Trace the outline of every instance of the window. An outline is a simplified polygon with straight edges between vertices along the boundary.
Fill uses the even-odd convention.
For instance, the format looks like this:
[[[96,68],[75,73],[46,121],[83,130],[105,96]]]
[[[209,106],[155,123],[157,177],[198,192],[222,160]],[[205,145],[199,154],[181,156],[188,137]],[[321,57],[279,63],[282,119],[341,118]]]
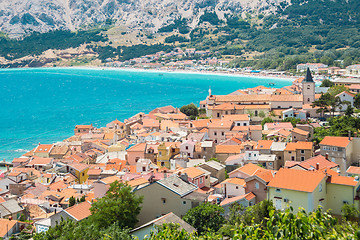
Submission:
[[[186,205],[186,201],[183,201],[183,204]]]
[[[262,163],[262,166],[265,167],[266,167],[266,163]]]
[[[272,166],[274,164],[271,162],[269,162],[269,166]]]
[[[165,166],[165,162],[161,162],[161,166]]]
[[[163,198],[161,199],[164,205],[166,202],[166,198]]]
[[[238,189],[238,186],[236,186],[236,189]]]
[[[82,176],[85,176],[85,173],[83,171]]]
[[[249,157],[251,157],[251,153],[249,153]]]
[[[291,161],[295,161],[295,157],[293,156],[291,156]]]
[[[241,124],[239,123],[237,123],[237,126],[241,126]]]
[[[214,133],[215,137],[217,134],[217,132],[215,130]]]
[[[220,113],[217,113],[217,117],[220,117]]]
[[[282,106],[278,106],[278,109],[282,108],[280,107]]]
[[[338,151],[338,148],[336,147],[332,147],[332,151]]]
[[[276,191],[277,192],[281,192],[281,189],[277,188]]]
[[[305,150],[300,150],[301,154],[304,154],[305,152]]]
[[[301,156],[300,160],[301,158],[301,161],[303,161],[305,160],[305,157]]]
[[[310,85],[307,85],[307,89],[310,89]]]
[[[199,180],[200,184],[204,183],[203,182],[203,180],[202,176]]]
[[[247,123],[244,123],[244,126],[247,126]]]
[[[146,171],[146,167],[142,167],[142,171]]]
[[[258,189],[259,189],[259,183],[255,182],[255,188]]]
[[[254,115],[257,116],[258,116],[258,111],[256,109]]]
[[[223,135],[221,136],[224,136],[224,132],[220,133]]]
[[[319,188],[319,192],[322,192],[322,183],[320,183]]]
[[[310,102],[310,98],[308,98],[307,101]]]
[[[185,149],[188,150],[188,146],[186,146]]]

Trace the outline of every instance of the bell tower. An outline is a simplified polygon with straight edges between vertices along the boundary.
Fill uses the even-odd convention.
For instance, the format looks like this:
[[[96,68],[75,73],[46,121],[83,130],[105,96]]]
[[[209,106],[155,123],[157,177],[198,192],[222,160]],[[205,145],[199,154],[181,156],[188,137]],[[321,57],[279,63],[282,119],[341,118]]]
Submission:
[[[302,90],[303,100],[303,104],[312,104],[315,100],[315,82],[314,82],[310,71],[308,67],[307,69],[306,76],[302,83]]]

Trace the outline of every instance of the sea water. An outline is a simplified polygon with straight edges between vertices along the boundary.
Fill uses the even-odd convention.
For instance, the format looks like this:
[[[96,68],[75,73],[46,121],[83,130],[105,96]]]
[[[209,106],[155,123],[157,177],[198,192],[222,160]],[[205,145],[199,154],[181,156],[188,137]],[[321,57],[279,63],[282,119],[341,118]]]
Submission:
[[[0,70],[0,107],[1,111],[0,118],[0,160],[12,161],[13,157],[19,157],[27,151],[32,149],[40,142],[45,144],[60,141],[73,135],[74,126],[78,124],[92,124],[97,127],[102,127],[116,118],[122,121],[127,118],[139,112],[148,112],[157,107],[169,105],[179,107],[192,102],[198,105],[200,100],[205,100],[210,86],[213,94],[228,94],[238,89],[253,87],[260,85],[269,86],[269,82],[276,83],[275,87],[281,87],[292,84],[290,79],[263,78],[208,74],[175,73],[110,69],[48,68],[35,68],[33,69],[10,69]]]

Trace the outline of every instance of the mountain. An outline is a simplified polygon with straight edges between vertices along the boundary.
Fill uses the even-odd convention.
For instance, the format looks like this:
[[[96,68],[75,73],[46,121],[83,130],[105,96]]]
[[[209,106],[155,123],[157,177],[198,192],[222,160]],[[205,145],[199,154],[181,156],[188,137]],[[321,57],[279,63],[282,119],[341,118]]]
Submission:
[[[18,37],[33,31],[40,32],[46,32],[57,29],[68,30],[72,31],[98,25],[107,21],[132,29],[141,28],[150,31],[155,31],[179,18],[187,18],[189,27],[195,27],[206,10],[211,10],[216,12],[220,19],[224,19],[224,14],[265,13],[274,13],[280,6],[284,7],[290,4],[290,0],[179,0],[175,1],[171,0],[0,0],[0,31],[7,33],[10,37]]]

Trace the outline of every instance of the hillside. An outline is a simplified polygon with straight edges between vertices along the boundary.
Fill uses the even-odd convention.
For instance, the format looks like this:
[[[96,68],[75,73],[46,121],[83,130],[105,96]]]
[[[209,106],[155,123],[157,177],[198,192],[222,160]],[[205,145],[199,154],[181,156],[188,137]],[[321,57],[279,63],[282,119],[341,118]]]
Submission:
[[[27,56],[38,55],[49,49],[60,49],[75,48],[83,44],[95,54],[90,56],[103,61],[108,58],[122,61],[163,50],[167,51],[176,46],[183,48],[192,48],[211,51],[210,56],[232,60],[230,65],[235,67],[254,66],[258,68],[276,68],[282,70],[293,69],[297,64],[310,61],[320,62],[333,66],[346,66],[360,62],[360,11],[359,13],[360,2],[355,0],[316,0],[266,1],[262,0],[192,1],[185,0],[173,2],[149,0],[141,1],[98,1],[89,2],[55,1],[51,4],[45,4],[46,1],[27,1],[18,4],[17,10],[13,10],[17,1],[11,2],[0,1],[0,27],[9,37],[0,37],[0,56],[8,60],[5,66],[21,66],[35,59],[22,60],[14,65],[13,61]],[[53,16],[53,25],[39,19],[39,2],[44,13]],[[49,33],[34,33],[18,40],[10,37],[23,34],[31,29]],[[27,13],[33,15],[32,22],[22,21]],[[63,7],[54,8],[55,2]],[[18,16],[19,21],[10,20]],[[69,31],[77,29],[74,33]]]

